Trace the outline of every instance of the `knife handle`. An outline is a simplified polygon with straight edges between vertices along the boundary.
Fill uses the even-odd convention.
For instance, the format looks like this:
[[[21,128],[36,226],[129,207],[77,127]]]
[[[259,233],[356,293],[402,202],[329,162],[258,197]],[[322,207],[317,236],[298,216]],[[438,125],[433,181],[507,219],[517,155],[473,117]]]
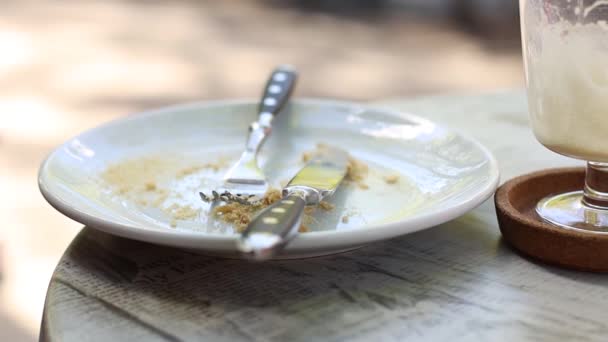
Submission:
[[[271,258],[287,244],[298,232],[306,204],[306,201],[301,194],[290,194],[262,211],[259,215],[252,220],[239,239],[237,243],[237,248],[248,257],[255,260],[266,260]]]
[[[266,84],[259,106],[259,110],[260,116],[269,115],[276,116],[283,108],[287,102],[295,86],[297,78],[297,73],[293,67],[285,65],[281,65],[275,69],[270,76]]]

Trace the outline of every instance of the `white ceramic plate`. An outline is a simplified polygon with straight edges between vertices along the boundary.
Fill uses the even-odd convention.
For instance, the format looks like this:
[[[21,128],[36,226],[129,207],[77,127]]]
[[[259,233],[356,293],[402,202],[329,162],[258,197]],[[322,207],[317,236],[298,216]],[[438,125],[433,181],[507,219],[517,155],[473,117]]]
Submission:
[[[236,234],[230,225],[218,223],[208,217],[208,207],[198,198],[198,191],[211,189],[242,149],[248,124],[256,118],[256,104],[252,101],[223,101],[181,105],[129,116],[83,133],[57,148],[42,165],[39,174],[39,186],[47,201],[65,215],[90,227],[124,237],[160,244],[200,250],[210,253],[231,255],[235,253]],[[277,186],[291,177],[302,165],[301,154],[321,143],[343,147],[354,157],[368,164],[370,171],[364,182],[368,190],[352,184],[343,185],[330,200],[336,207],[329,211],[318,210],[307,222],[312,231],[300,234],[286,248],[282,257],[299,257],[329,254],[361,246],[368,243],[413,232],[449,221],[478,206],[495,191],[499,177],[496,161],[488,150],[474,140],[415,116],[351,103],[316,100],[295,100],[274,122],[274,131],[261,151],[260,162],[270,181]],[[384,177],[398,175],[398,183],[388,185]],[[217,171],[204,166],[224,162]]]

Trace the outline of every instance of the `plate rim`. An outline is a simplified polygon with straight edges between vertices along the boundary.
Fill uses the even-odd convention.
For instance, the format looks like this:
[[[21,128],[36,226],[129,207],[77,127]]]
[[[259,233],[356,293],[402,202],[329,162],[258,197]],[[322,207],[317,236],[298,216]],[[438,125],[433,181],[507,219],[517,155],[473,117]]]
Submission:
[[[286,251],[294,249],[309,249],[305,245],[322,241],[335,241],[334,245],[344,245],[351,240],[351,244],[358,241],[362,244],[387,239],[433,227],[457,218],[485,202],[495,191],[501,179],[497,160],[488,148],[473,137],[465,133],[420,116],[379,105],[361,103],[350,101],[302,97],[291,100],[292,102],[315,105],[328,105],[365,108],[370,108],[400,118],[426,121],[441,129],[454,133],[480,150],[488,162],[489,168],[489,177],[482,187],[470,192],[470,196],[446,208],[438,208],[419,215],[410,216],[405,220],[368,226],[363,226],[340,230],[315,231],[297,235],[287,247]],[[42,162],[38,172],[38,184],[41,194],[50,205],[64,215],[88,227],[100,230],[111,234],[143,241],[172,246],[200,248],[195,242],[221,243],[235,242],[239,234],[214,233],[169,229],[165,230],[151,229],[109,221],[81,210],[57,196],[48,188],[44,178],[45,171],[49,166],[50,159],[70,142],[83,136],[127,121],[165,114],[172,111],[191,108],[221,106],[257,103],[257,100],[249,98],[238,98],[240,99],[206,100],[182,103],[146,110],[117,118],[88,129],[68,139],[50,152]],[[354,239],[366,232],[371,232],[368,239]]]

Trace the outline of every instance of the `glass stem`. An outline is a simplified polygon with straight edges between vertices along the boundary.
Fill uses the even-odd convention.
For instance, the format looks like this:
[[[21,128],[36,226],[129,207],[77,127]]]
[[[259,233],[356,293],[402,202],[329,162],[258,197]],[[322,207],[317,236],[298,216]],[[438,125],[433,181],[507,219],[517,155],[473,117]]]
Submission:
[[[589,207],[596,209],[608,210],[608,163],[594,162],[588,162],[587,165],[585,183],[583,200],[583,204]]]

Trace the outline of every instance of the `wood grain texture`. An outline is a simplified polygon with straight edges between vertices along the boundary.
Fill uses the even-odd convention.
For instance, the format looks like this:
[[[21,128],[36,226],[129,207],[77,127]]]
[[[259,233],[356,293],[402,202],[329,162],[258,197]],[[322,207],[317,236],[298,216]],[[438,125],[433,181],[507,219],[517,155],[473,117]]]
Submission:
[[[536,212],[536,205],[545,197],[558,193],[566,193],[583,189],[585,182],[586,169],[581,167],[545,169],[516,177],[503,184],[495,193],[495,203],[499,225],[504,241],[522,253],[546,263],[573,269],[608,273],[608,234],[596,234],[574,229],[564,229],[543,221]]]
[[[48,291],[41,337],[51,341],[311,341],[399,341],[403,340],[498,341],[514,340],[553,341],[559,340],[604,341],[608,335],[608,276],[559,269],[529,261],[516,254],[501,241],[491,198],[478,208],[455,220],[435,228],[368,246],[355,251],[322,258],[256,263],[214,258],[186,251],[118,238],[87,228],[83,229],[67,251],[57,267]],[[475,136],[496,154],[504,179],[539,168],[574,165],[579,163],[547,151],[535,141],[528,127],[523,92],[509,92],[485,96],[444,97],[392,102],[386,105],[430,118]]]

